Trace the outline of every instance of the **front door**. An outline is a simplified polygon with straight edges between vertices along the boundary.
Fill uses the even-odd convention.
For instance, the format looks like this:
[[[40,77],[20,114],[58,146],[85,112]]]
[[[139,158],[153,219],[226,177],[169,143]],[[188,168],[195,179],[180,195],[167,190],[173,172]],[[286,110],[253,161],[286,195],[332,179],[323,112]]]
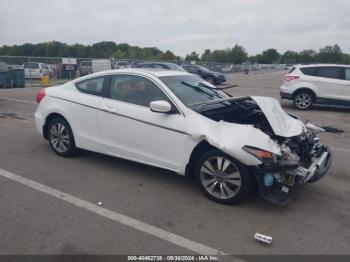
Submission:
[[[108,154],[176,171],[180,170],[185,160],[185,155],[183,154],[188,136],[185,131],[185,122],[184,115],[180,112],[156,83],[149,79],[137,75],[119,74],[112,77],[109,97],[101,100],[100,108],[98,117],[99,121],[102,142]],[[175,110],[175,113],[162,113],[152,112],[149,107],[151,101],[157,101],[159,100],[165,100],[171,103]]]
[[[322,67],[318,67],[317,74],[317,79],[318,95],[320,98],[327,99],[336,100],[343,99],[343,76],[342,69],[341,67],[333,66],[324,66]]]

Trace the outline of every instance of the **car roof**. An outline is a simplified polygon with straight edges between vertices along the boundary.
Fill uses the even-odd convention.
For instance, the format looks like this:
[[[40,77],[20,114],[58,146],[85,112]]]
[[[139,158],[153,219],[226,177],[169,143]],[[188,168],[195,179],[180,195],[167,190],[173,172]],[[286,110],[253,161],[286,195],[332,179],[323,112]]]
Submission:
[[[338,66],[346,67],[350,67],[350,65],[340,64],[301,64],[293,66],[298,68],[313,67],[322,67],[326,66],[333,67],[340,67]]]
[[[171,65],[178,65],[176,63],[166,62],[162,62],[153,61],[149,62],[142,62],[137,64],[156,64]]]
[[[89,75],[84,77],[84,78],[88,79],[94,77],[100,76],[108,74],[119,73],[131,73],[129,74],[136,73],[141,74],[146,76],[147,75],[152,75],[158,77],[172,76],[183,75],[194,75],[184,71],[168,70],[164,69],[150,68],[128,68],[126,69],[118,69],[103,71],[95,73]],[[72,82],[77,82],[81,80],[83,78],[80,78],[75,80]]]

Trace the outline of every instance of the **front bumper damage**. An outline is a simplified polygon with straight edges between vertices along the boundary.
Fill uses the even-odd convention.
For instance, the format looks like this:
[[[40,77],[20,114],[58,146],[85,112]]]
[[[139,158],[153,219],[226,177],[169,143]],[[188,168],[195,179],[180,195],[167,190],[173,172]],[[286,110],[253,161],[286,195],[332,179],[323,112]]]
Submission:
[[[266,165],[266,164],[256,167],[250,168],[251,171],[255,176],[257,183],[259,193],[261,197],[273,203],[280,205],[286,205],[291,199],[292,193],[292,189],[296,184],[313,183],[319,180],[326,175],[332,164],[332,154],[328,146],[321,145],[312,162],[308,167],[304,167],[299,164],[293,163],[277,163]]]

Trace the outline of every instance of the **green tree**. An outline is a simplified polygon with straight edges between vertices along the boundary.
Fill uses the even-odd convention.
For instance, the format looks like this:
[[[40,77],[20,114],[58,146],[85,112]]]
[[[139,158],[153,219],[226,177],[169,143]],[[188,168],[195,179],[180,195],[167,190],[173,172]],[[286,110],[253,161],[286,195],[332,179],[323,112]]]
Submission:
[[[245,48],[241,46],[236,44],[230,51],[229,58],[229,62],[235,63],[236,64],[240,64],[247,61],[248,59],[248,54],[245,49]]]
[[[315,50],[310,49],[308,50],[304,50],[300,52],[299,52],[298,56],[299,58],[299,63],[312,63],[316,61],[317,53]]]
[[[350,55],[348,54],[343,54],[342,57],[342,61],[341,62],[345,64],[350,64]]]
[[[162,56],[162,60],[176,60],[176,56],[169,50],[167,50]]]
[[[287,51],[281,56],[281,62],[287,64],[295,64],[299,62],[299,55],[297,52],[293,51],[289,51],[291,50]]]
[[[104,41],[100,42],[93,44],[90,51],[90,55],[91,57],[102,58],[107,58],[111,57],[113,53],[117,50],[117,47],[115,43],[111,41]]]
[[[264,64],[268,64],[279,63],[280,55],[276,49],[270,48],[272,49],[268,49],[264,51],[263,50],[262,57],[262,61],[260,63]]]
[[[341,48],[337,45],[333,45],[335,46],[326,46],[320,49],[318,54],[317,57],[317,62],[326,63],[339,63],[342,61],[343,55]]]
[[[201,60],[199,58],[199,54],[194,51],[190,54],[186,55],[185,60],[188,61],[197,61]]]
[[[211,55],[211,57],[210,61],[217,62],[222,62],[222,63],[230,61],[229,60],[229,55],[227,51],[223,50],[214,50]]]
[[[128,54],[125,52],[119,49],[117,51],[113,53],[112,57],[118,59],[124,59],[128,58]]]
[[[207,62],[211,61],[211,57],[212,53],[210,49],[205,49],[204,53],[202,54],[200,60],[205,61],[209,61]]]

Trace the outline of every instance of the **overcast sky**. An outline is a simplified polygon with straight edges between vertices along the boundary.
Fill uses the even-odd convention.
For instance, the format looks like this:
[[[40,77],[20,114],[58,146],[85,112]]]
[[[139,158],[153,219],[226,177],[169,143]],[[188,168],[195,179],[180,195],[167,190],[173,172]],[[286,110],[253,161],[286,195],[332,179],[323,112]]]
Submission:
[[[35,43],[54,40],[70,43],[78,43],[89,44],[105,40],[141,46],[155,46],[164,51],[170,49],[178,55],[183,56],[191,51],[203,52],[205,48],[214,49],[221,49],[231,47],[237,43],[244,46],[250,54],[256,54],[268,48],[275,47],[280,53],[289,50],[318,49],[323,46],[337,44],[346,52],[350,53],[350,0],[202,0],[55,0],[51,1],[33,0],[28,1],[18,0],[0,0],[0,45],[9,44]]]

